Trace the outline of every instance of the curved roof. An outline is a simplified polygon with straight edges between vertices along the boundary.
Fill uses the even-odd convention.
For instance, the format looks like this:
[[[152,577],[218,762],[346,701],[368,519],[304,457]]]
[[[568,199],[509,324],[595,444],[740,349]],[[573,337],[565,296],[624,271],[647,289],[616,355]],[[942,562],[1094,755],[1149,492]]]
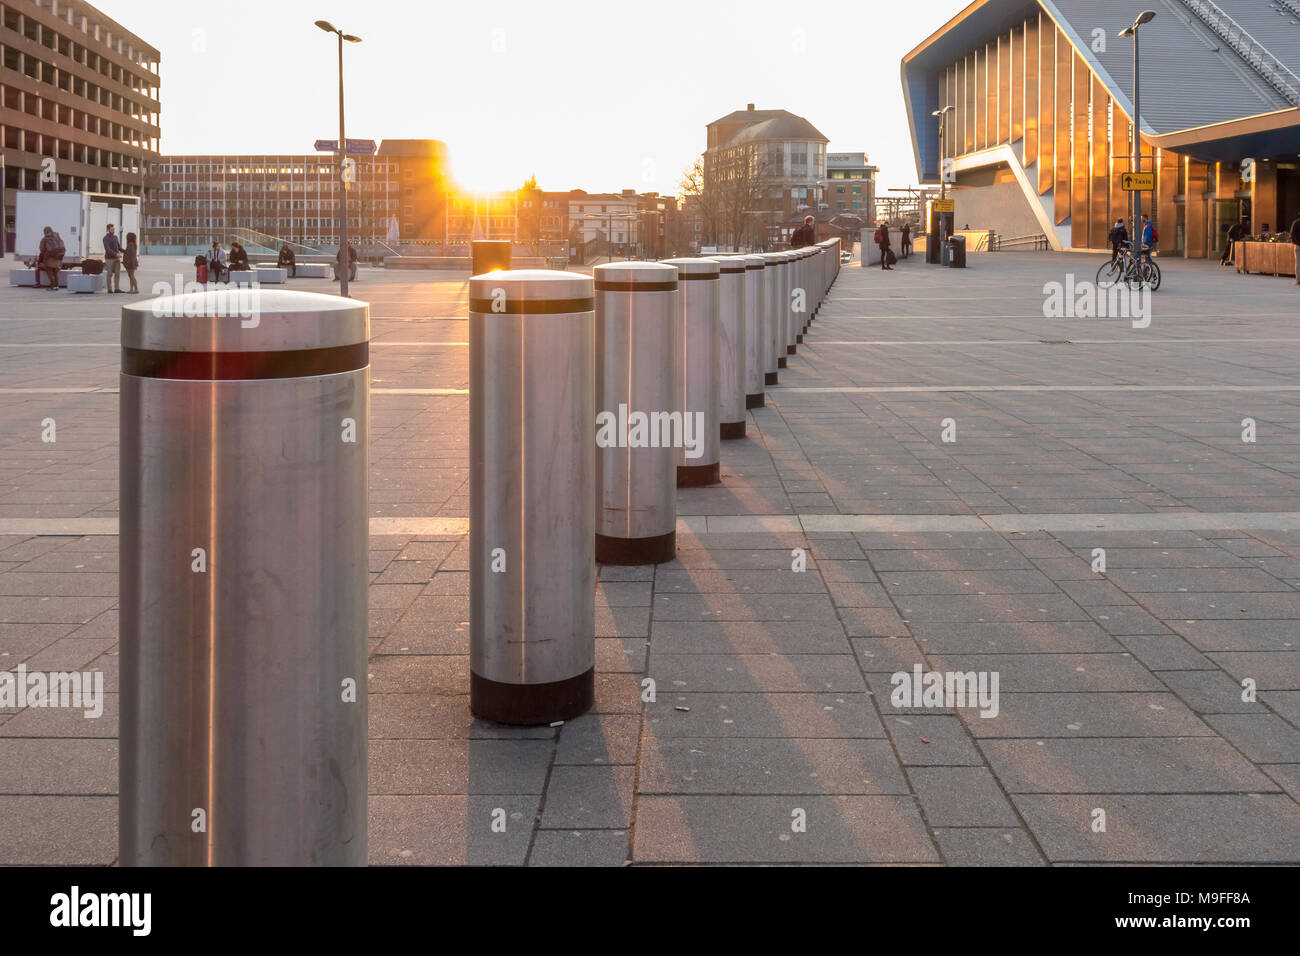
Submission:
[[[747,123],[745,127],[720,145],[737,145],[753,141],[794,140],[808,140],[829,143],[828,139],[806,119],[784,110],[738,110],[709,124],[711,126],[722,124]]]

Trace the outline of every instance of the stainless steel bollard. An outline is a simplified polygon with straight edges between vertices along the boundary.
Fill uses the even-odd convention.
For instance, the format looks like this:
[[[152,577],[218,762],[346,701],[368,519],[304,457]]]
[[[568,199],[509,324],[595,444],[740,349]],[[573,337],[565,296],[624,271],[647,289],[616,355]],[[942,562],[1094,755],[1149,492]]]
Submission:
[[[809,246],[798,249],[798,258],[796,262],[796,287],[802,294],[792,298],[792,315],[794,320],[795,344],[802,344],[812,299],[813,292],[809,269],[811,252]],[[793,311],[795,306],[799,306],[801,311]]]
[[[677,471],[677,486],[686,488],[720,483],[720,450],[718,368],[720,294],[719,289],[720,267],[717,260],[709,258],[682,258],[663,260],[678,269],[679,288],[678,301],[679,373],[681,377],[681,404],[684,444]]]
[[[744,256],[746,266],[745,281],[746,290],[745,307],[745,408],[763,407],[765,403],[764,382],[765,365],[764,350],[764,321],[766,305],[764,272],[765,260],[759,255]]]
[[[778,253],[765,253],[760,256],[764,261],[764,298],[763,333],[764,385],[778,385],[778,369],[783,363],[778,363],[779,317],[779,303],[780,289]]]
[[[561,270],[498,271],[471,278],[469,310],[470,454],[470,707],[478,717],[510,724],[541,724],[575,717],[588,710],[594,701],[595,608],[595,323],[593,279]]]
[[[794,262],[797,256],[792,250],[779,253],[781,263],[778,273],[781,279],[781,291],[779,311],[781,327],[780,340],[778,344],[778,353],[781,367],[786,367],[785,361],[787,356],[795,353],[794,344],[794,320],[791,308],[791,296],[796,283]]]
[[[746,260],[744,256],[719,257],[720,268],[719,291],[720,295],[718,383],[720,411],[720,437],[724,440],[744,439],[746,432],[746,298]]]
[[[678,380],[678,284],[676,267],[661,263],[625,262],[600,265],[594,269],[596,312],[596,394],[597,424],[596,481],[599,504],[596,521],[595,556],[598,563],[622,565],[654,564],[670,560],[675,556],[676,499],[676,471],[679,454],[672,432],[680,391]]]
[[[367,677],[369,309],[363,301],[311,293],[243,288],[169,296],[126,305],[121,312],[120,437],[120,664],[119,863],[124,866],[363,865],[367,862]]]

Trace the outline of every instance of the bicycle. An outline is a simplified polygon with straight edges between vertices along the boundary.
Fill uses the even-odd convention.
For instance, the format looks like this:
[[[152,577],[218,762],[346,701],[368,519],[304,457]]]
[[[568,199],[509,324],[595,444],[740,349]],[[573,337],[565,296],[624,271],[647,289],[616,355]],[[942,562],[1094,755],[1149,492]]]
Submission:
[[[1162,280],[1160,269],[1151,257],[1149,248],[1137,253],[1132,252],[1132,243],[1126,240],[1120,244],[1121,248],[1117,256],[1099,267],[1096,277],[1096,283],[1099,288],[1108,288],[1122,281],[1131,287],[1148,288],[1152,291],[1158,290]]]

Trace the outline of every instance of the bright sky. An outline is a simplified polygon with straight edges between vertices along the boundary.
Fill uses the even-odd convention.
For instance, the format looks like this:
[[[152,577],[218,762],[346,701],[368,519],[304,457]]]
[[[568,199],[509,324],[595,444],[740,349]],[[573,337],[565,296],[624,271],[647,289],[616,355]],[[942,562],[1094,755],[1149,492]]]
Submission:
[[[348,138],[432,138],[447,142],[454,174],[463,187],[485,190],[516,188],[533,172],[544,189],[676,191],[682,172],[705,147],[705,124],[750,102],[803,115],[829,138],[829,151],[864,151],[879,168],[878,190],[915,183],[916,174],[899,78],[900,57],[965,6],[965,0],[819,0],[810,4],[761,0],[560,0],[551,4],[537,0],[368,0],[222,0],[212,4],[170,0],[93,0],[99,8],[161,51],[162,153],[310,153],[316,138],[337,138],[337,40],[312,25],[321,18],[364,40],[344,47]]]

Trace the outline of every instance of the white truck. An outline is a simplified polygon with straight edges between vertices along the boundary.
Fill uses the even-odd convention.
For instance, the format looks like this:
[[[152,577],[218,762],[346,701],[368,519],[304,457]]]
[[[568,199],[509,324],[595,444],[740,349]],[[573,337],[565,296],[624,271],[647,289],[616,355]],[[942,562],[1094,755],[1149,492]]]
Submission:
[[[75,264],[86,258],[103,258],[103,238],[108,224],[112,223],[120,240],[124,245],[127,232],[134,232],[139,236],[140,214],[140,200],[137,196],[66,191],[17,190],[15,211],[15,259],[36,260],[45,225],[52,227],[62,238],[66,247],[64,264]]]

